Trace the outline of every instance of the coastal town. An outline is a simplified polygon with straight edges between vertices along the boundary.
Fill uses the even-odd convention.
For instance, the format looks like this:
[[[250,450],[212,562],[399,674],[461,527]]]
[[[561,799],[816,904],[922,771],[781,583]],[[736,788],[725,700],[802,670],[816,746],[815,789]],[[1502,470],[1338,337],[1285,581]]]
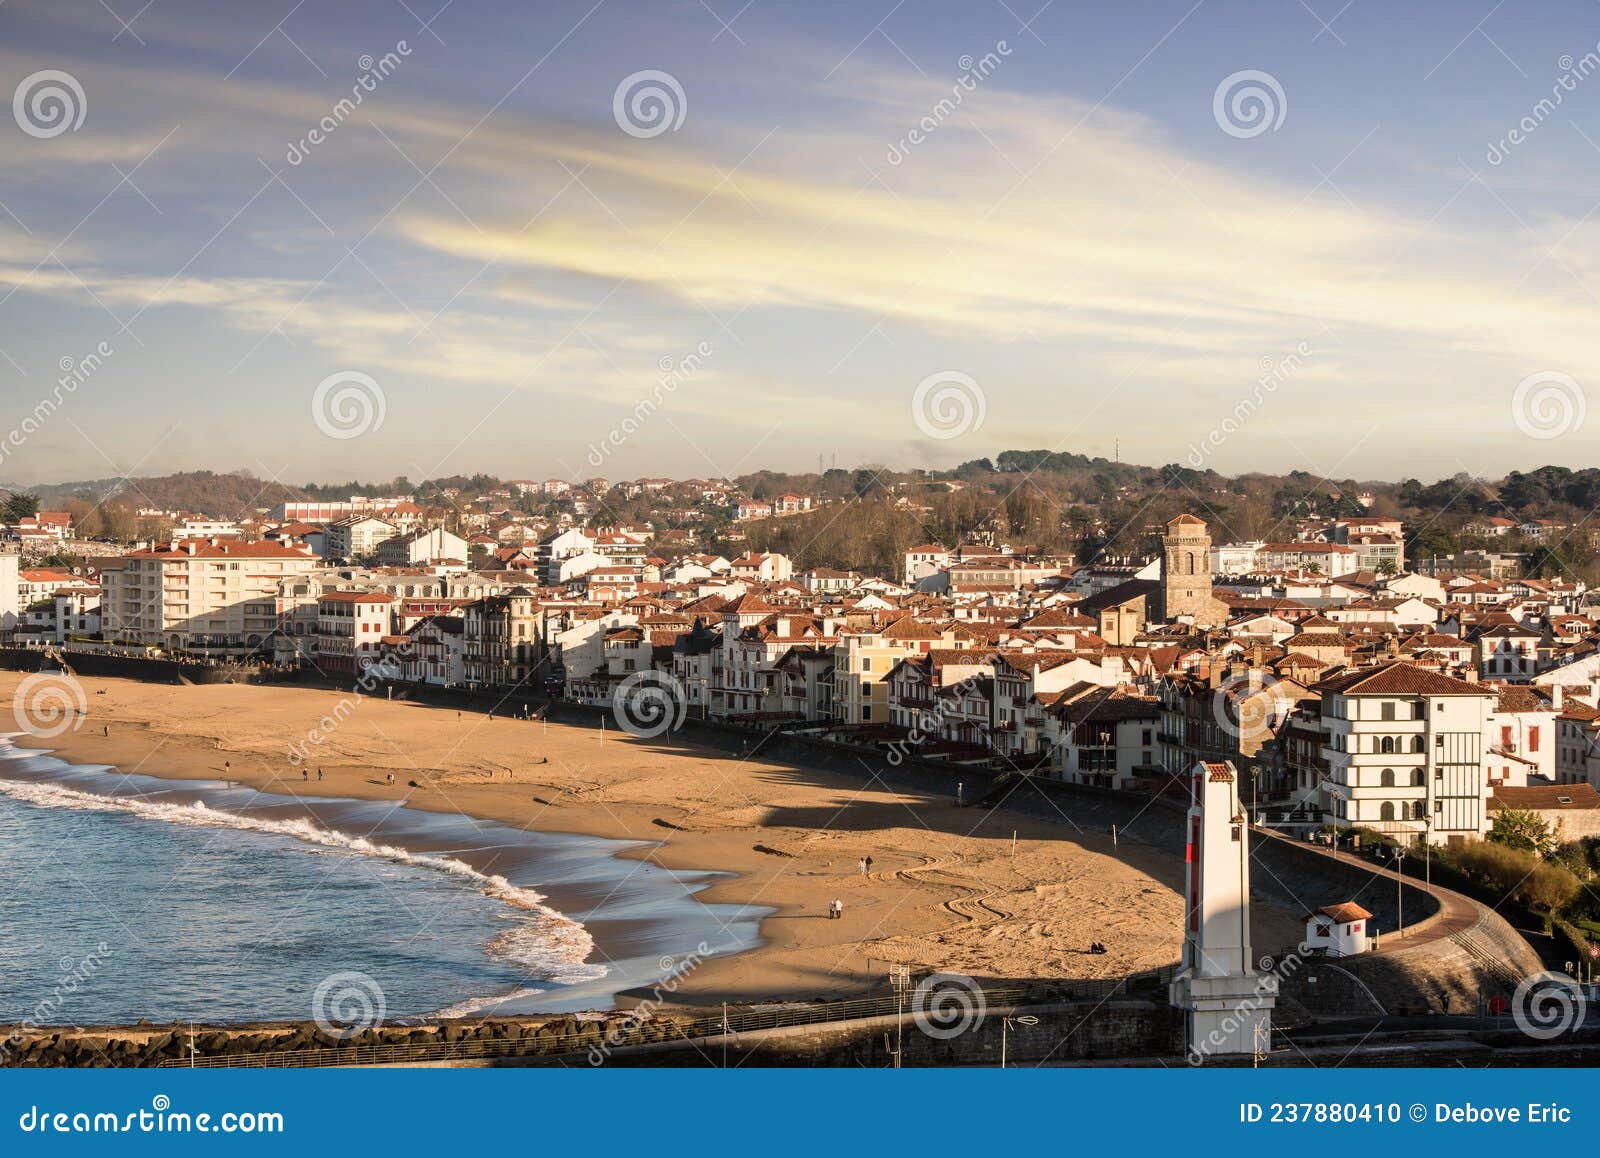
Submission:
[[[446,688],[492,697],[513,690],[614,712],[624,729],[656,736],[689,720],[844,744],[888,755],[1099,788],[1161,794],[1198,760],[1232,760],[1246,775],[1246,799],[1257,822],[1298,834],[1361,830],[1403,845],[1478,842],[1505,810],[1535,814],[1562,843],[1600,834],[1600,612],[1577,574],[1525,575],[1532,554],[1487,549],[1512,542],[1532,549],[1580,532],[1549,520],[1473,516],[1457,522],[1485,548],[1419,558],[1402,517],[1372,510],[1372,494],[1331,492],[1282,516],[1271,539],[1238,540],[1190,509],[1135,532],[1140,548],[1121,553],[1048,551],[1006,535],[1000,518],[980,519],[960,541],[911,543],[852,566],[806,565],[809,540],[860,514],[860,502],[720,479],[516,480],[414,493],[286,500],[233,514],[142,509],[121,520],[126,538],[82,537],[84,510],[40,510],[28,494],[13,495],[0,568],[0,618],[9,645],[67,655],[106,652],[349,683]],[[757,546],[782,525],[808,527],[793,555]],[[654,517],[607,521],[625,503]]]
[[[0,382],[0,1129],[28,1144],[319,1146],[592,1148],[600,1131],[675,1152],[732,1138],[786,1155],[845,1132],[934,1158],[1012,1142],[1059,1146],[1063,1117],[1021,1107],[1066,1092],[1072,1147],[1445,1144],[1459,1158],[1592,1130],[1575,1074],[1600,1065],[1600,469],[1590,405],[1600,353],[1600,3],[945,2],[0,0]],[[780,1117],[775,1083],[816,1097]]]

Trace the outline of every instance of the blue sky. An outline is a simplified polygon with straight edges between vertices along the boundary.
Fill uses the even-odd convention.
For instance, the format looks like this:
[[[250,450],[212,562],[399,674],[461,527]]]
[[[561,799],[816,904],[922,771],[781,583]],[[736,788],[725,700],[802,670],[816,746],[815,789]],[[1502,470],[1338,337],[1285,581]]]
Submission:
[[[845,3],[414,0],[241,2],[13,0],[0,7],[0,91],[22,100],[0,123],[0,371],[11,429],[60,391],[60,367],[109,350],[53,411],[5,443],[0,479],[25,483],[175,469],[247,469],[286,481],[486,471],[508,477],[736,474],[763,466],[947,465],[1010,447],[1045,447],[1138,460],[1391,479],[1589,462],[1585,406],[1600,354],[1600,74],[1600,4],[1480,3],[1069,4],[1064,0]],[[1245,70],[1269,77],[1270,128],[1217,109],[1218,86]],[[626,77],[666,73],[674,128],[628,120]],[[944,424],[917,387],[956,380],[968,407]],[[54,83],[72,108],[65,126],[25,98]],[[367,409],[326,412],[349,382]],[[337,109],[368,76],[359,107]]]

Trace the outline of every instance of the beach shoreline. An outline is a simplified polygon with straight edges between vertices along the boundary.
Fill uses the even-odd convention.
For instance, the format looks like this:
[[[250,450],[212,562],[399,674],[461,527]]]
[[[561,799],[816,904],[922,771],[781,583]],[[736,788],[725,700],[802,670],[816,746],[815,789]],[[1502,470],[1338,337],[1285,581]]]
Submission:
[[[284,685],[156,685],[118,679],[78,677],[86,712],[57,737],[18,735],[17,746],[47,749],[73,764],[98,764],[167,780],[226,780],[278,795],[386,800],[427,811],[456,813],[527,829],[647,843],[612,853],[675,872],[728,873],[695,895],[702,902],[764,907],[760,946],[698,963],[662,994],[666,1006],[853,996],[882,985],[888,961],[988,979],[1115,976],[1170,964],[1181,947],[1181,861],[1127,841],[1113,854],[1108,837],[1023,815],[958,808],[951,800],[764,758],[740,758],[672,736],[650,741],[618,733]],[[0,689],[14,699],[22,675],[3,672]],[[1091,958],[1083,951],[1092,939],[1110,951]],[[841,919],[826,916],[833,899],[845,902]]]

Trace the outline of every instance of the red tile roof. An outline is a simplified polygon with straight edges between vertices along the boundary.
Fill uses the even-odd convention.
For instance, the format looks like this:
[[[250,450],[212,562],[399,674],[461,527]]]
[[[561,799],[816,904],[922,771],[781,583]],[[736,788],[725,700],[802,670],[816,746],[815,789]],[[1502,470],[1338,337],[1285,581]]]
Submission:
[[[1495,694],[1493,689],[1449,677],[1403,662],[1396,662],[1376,667],[1342,673],[1313,685],[1315,691],[1348,695],[1486,696]]]
[[[251,543],[225,540],[189,539],[129,553],[129,558],[149,558],[172,559],[189,557],[206,558],[273,559],[306,559],[315,557],[310,551],[271,541],[263,541]]]

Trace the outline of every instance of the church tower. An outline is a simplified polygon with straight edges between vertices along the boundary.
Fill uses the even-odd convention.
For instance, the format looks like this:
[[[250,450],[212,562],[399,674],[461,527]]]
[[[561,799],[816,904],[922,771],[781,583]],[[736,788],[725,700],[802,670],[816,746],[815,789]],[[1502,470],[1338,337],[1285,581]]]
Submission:
[[[1203,627],[1217,626],[1226,622],[1227,608],[1212,596],[1211,541],[1205,521],[1184,513],[1169,522],[1162,537],[1163,553],[1162,578],[1162,618],[1169,621],[1184,617]]]

